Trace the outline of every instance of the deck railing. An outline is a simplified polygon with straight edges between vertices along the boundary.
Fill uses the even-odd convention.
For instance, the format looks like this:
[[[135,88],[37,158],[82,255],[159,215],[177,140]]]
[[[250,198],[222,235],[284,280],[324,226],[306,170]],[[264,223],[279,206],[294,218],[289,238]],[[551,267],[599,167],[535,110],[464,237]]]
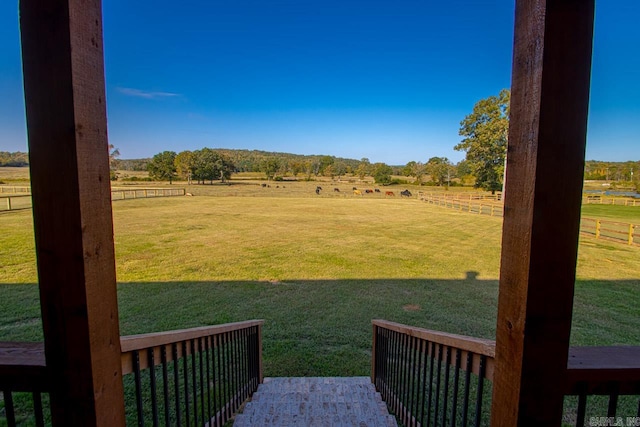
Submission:
[[[391,410],[405,426],[422,426],[487,425],[489,420],[491,389],[487,390],[493,375],[495,345],[493,341],[433,331],[380,320],[373,320],[373,344],[372,381]]]
[[[489,425],[495,349],[494,341],[444,333],[375,319],[373,325],[372,381],[400,422],[407,426],[472,426]],[[607,347],[570,347],[565,388],[565,406],[563,425],[583,426],[588,425],[611,425],[640,426],[640,347],[611,346]]]
[[[222,426],[235,414],[240,406],[257,388],[262,381],[262,319],[214,326],[121,337],[125,408],[128,425],[152,426]],[[51,423],[48,393],[51,389],[46,369],[43,343],[0,343],[0,426],[5,419],[8,426],[29,425],[43,426]]]

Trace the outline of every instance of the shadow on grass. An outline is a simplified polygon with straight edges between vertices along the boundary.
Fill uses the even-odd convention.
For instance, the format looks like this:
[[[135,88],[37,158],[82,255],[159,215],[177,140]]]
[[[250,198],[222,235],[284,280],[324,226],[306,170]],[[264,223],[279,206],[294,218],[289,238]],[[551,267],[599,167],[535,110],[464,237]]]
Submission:
[[[425,279],[226,281],[120,283],[118,287],[121,334],[126,335],[225,323],[257,318],[264,319],[264,373],[269,376],[295,376],[368,375],[370,368],[371,338],[371,319],[379,318],[431,329],[485,338],[494,338],[498,287],[498,280],[478,280],[476,272],[468,272],[465,279]],[[614,281],[577,281],[572,338],[572,345],[640,344],[640,320],[636,312],[640,303],[640,280]],[[34,284],[0,284],[0,341],[18,340],[29,341],[42,339],[38,290]]]

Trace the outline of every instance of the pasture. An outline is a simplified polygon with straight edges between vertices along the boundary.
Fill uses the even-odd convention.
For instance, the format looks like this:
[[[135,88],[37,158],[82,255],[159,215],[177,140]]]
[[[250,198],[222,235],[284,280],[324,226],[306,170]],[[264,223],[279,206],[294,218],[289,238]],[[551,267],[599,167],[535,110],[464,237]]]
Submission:
[[[269,376],[292,375],[369,375],[372,318],[380,318],[434,329],[489,338],[494,336],[500,257],[501,218],[455,212],[415,200],[398,196],[403,187],[390,187],[397,196],[385,196],[384,192],[354,196],[351,190],[354,184],[272,182],[264,189],[258,181],[231,185],[193,186],[187,188],[195,197],[126,200],[113,203],[121,329],[123,335],[259,318],[265,318],[264,341],[265,374]],[[640,301],[640,249],[585,237],[580,244],[572,341],[573,345],[640,344],[640,320],[636,314]],[[0,213],[0,340],[40,340],[41,336],[31,213],[26,210]],[[324,187],[319,196],[315,194],[316,185]]]

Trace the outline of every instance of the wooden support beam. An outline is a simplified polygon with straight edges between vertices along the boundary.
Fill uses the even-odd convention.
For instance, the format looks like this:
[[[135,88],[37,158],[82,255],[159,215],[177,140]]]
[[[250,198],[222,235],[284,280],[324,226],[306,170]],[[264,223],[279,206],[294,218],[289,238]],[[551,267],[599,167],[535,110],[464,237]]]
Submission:
[[[124,426],[124,412],[115,270],[105,99],[101,0],[21,0],[20,5],[21,35],[35,234],[47,372],[50,376],[53,425],[68,426]]]
[[[495,381],[493,391],[492,426],[560,426],[571,324],[583,176],[593,34],[594,0],[516,0],[516,9],[510,121],[497,329]]]

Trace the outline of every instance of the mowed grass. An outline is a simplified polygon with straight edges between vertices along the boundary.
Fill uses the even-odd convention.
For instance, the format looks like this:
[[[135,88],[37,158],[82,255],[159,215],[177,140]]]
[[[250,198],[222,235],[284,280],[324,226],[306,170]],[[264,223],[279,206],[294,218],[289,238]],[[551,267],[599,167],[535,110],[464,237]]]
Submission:
[[[130,334],[184,328],[257,318],[265,319],[264,354],[266,375],[367,375],[370,368],[371,318],[381,318],[449,332],[494,338],[500,255],[501,219],[458,212],[409,199],[325,194],[293,197],[288,191],[280,197],[272,191],[269,195],[254,194],[250,197],[208,197],[204,196],[120,201],[113,204],[119,292],[121,334]],[[573,344],[640,344],[640,324],[636,308],[640,305],[640,248],[583,238],[580,245],[573,336]],[[0,214],[0,283],[0,340],[41,340],[31,215],[29,210]]]

